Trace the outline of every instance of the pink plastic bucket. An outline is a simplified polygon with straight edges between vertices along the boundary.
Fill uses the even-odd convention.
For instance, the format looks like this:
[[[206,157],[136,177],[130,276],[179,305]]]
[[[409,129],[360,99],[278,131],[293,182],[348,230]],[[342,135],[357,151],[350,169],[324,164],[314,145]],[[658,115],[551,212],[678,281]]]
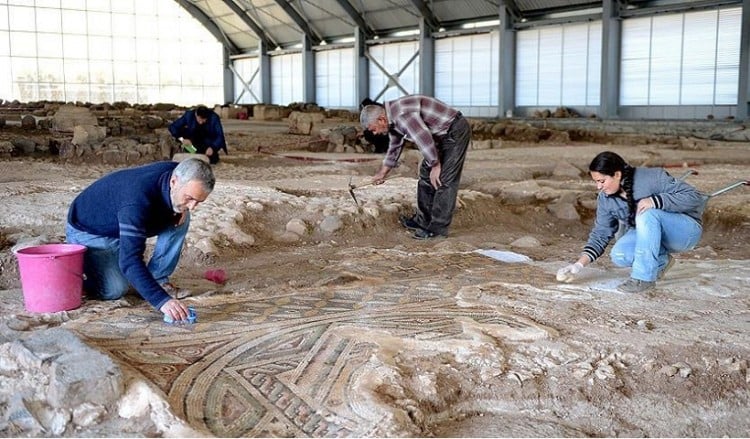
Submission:
[[[81,304],[82,298],[83,268],[83,257],[86,247],[78,244],[46,244],[19,249],[15,252],[19,265],[25,307],[28,312],[56,312],[78,308]]]

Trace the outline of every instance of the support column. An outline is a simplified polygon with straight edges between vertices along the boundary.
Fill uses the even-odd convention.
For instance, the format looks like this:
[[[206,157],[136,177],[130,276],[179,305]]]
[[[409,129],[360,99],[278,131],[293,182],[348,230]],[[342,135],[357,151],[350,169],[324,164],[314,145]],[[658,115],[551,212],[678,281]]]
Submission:
[[[615,119],[619,117],[620,62],[621,24],[619,15],[618,0],[603,0],[602,15],[602,36],[601,59],[600,96],[600,117],[604,119]]]
[[[267,44],[260,40],[259,45],[259,69],[261,93],[261,103],[266,104],[272,104],[271,87],[271,78],[270,57],[268,54],[268,48]]]
[[[356,109],[365,98],[369,97],[369,64],[366,55],[367,51],[366,40],[366,35],[360,27],[355,27],[354,34],[355,41],[354,44],[354,57],[355,89]]]
[[[741,121],[750,120],[750,1],[743,1],[741,23],[740,51],[739,74],[739,80],[738,101],[736,118]]]
[[[224,100],[223,104],[230,104],[234,102],[235,93],[234,84],[233,72],[231,68],[233,61],[230,57],[229,52],[225,46],[223,49],[223,80]]]
[[[314,54],[312,50],[312,43],[310,39],[307,35],[303,35],[302,42],[302,52],[303,88],[303,99],[304,103],[316,103],[315,77],[315,63]]]
[[[424,17],[420,19],[420,29],[419,52],[420,58],[419,63],[420,67],[419,78],[419,93],[423,95],[434,96],[434,73],[435,69],[434,60],[434,39],[431,30]]]
[[[499,10],[499,18],[500,22],[499,31],[499,45],[498,43],[499,57],[498,100],[498,117],[504,117],[515,112],[515,69],[516,47],[516,34],[513,28],[513,20],[511,12],[505,1],[501,0]]]

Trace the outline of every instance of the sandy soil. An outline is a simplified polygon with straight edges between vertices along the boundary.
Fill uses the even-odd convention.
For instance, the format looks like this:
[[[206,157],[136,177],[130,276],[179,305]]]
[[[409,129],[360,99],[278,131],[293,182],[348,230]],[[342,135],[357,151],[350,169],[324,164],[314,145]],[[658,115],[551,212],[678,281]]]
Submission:
[[[614,289],[628,275],[603,257],[572,284],[555,283],[554,272],[577,257],[586,239],[594,214],[595,186],[582,171],[578,177],[555,175],[561,163],[584,169],[595,154],[608,148],[620,153],[634,165],[689,164],[698,172],[687,180],[706,193],[749,177],[750,145],[718,142],[703,150],[683,150],[671,145],[521,144],[505,143],[502,149],[469,151],[458,206],[449,238],[425,242],[415,241],[398,224],[398,215],[413,211],[418,153],[406,154],[393,179],[380,186],[363,186],[355,191],[361,208],[349,197],[348,182],[364,185],[380,164],[380,156],[312,154],[293,148],[307,139],[283,133],[283,126],[254,130],[245,124],[228,130],[230,152],[216,168],[217,189],[195,215],[175,282],[192,289],[196,298],[220,307],[223,295],[206,293],[217,288],[203,279],[204,270],[220,267],[228,273],[227,297],[265,298],[293,291],[313,292],[337,285],[363,285],[368,282],[367,266],[389,258],[395,268],[413,264],[433,265],[455,307],[478,308],[519,320],[518,329],[457,318],[462,335],[421,341],[395,332],[363,332],[361,338],[379,346],[359,372],[360,381],[352,383],[364,405],[381,414],[378,427],[358,433],[380,435],[459,436],[750,436],[750,310],[750,188],[743,187],[708,200],[703,238],[696,250],[678,255],[677,264],[653,292],[628,297]],[[93,180],[114,168],[103,165],[69,165],[50,158],[16,158],[0,162],[0,196],[4,202],[0,220],[0,282],[4,320],[23,320],[26,332],[60,324],[87,337],[87,324],[102,324],[102,313],[113,312],[112,326],[121,323],[117,308],[138,307],[144,314],[149,312],[136,296],[111,307],[89,302],[61,322],[23,312],[18,269],[11,248],[19,243],[61,242],[63,238],[65,213],[72,198]],[[467,266],[454,273],[444,268],[477,250],[495,250],[528,257],[522,262],[503,260],[509,253],[467,258]],[[580,216],[580,220],[560,220],[550,207],[566,199]],[[332,216],[339,217],[342,227],[330,233],[320,228],[321,221]],[[377,283],[425,282],[402,273],[392,279],[378,278]],[[301,236],[287,230],[289,221],[302,220],[307,231]],[[186,419],[192,428],[210,432],[205,420]],[[118,431],[98,428],[91,432],[116,436]],[[676,176],[688,168],[669,169]],[[142,434],[166,434],[143,429]]]

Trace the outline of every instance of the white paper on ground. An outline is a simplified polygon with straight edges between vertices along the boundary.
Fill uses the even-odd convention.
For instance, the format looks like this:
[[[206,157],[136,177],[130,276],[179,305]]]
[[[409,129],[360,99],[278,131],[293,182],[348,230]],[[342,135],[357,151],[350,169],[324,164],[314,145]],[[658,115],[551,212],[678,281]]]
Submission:
[[[512,263],[527,263],[533,261],[528,256],[513,252],[508,251],[492,250],[483,250],[482,249],[474,251],[481,254],[503,262]]]

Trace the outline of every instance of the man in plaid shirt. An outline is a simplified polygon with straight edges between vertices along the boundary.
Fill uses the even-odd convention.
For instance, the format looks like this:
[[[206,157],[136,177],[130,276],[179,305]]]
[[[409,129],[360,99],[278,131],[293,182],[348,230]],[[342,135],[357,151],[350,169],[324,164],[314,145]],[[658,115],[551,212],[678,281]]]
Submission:
[[[414,231],[413,237],[419,239],[428,239],[439,236],[446,236],[451,223],[456,201],[459,183],[468,145],[471,138],[471,128],[460,112],[434,98],[420,95],[413,95],[385,102],[384,106],[370,105],[363,108],[360,117],[361,125],[376,134],[389,134],[389,147],[382,166],[373,178],[375,184],[382,184],[390,170],[396,166],[406,139],[416,144],[423,156],[417,190],[417,213],[411,217],[401,217],[400,222],[406,228]]]

